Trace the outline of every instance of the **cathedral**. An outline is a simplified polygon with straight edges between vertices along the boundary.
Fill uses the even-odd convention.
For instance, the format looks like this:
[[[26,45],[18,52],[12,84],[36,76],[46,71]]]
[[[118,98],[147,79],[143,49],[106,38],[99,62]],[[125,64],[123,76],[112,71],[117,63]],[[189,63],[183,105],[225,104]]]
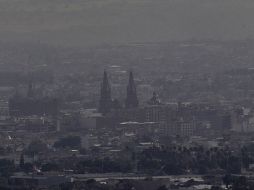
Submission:
[[[125,103],[125,107],[128,108],[134,108],[138,107],[139,104],[137,96],[136,87],[135,83],[134,82],[133,74],[134,73],[130,72],[129,77],[129,82],[127,86],[127,95]]]
[[[113,101],[112,103],[111,92],[111,86],[110,86],[108,78],[107,73],[108,72],[104,71],[103,81],[101,85],[101,94],[99,102],[99,109],[98,109],[100,113],[105,114],[107,113],[111,110],[112,106]]]
[[[111,88],[106,71],[104,71],[103,82],[102,80],[100,98],[99,102],[99,106],[98,111],[103,114],[105,114],[111,111],[111,109],[118,107],[119,107],[119,102],[116,100],[112,100],[111,93]],[[134,80],[133,74],[131,71],[129,74],[129,81],[127,87],[126,93],[127,95],[125,101],[125,107],[126,109],[137,108],[139,105],[139,103],[137,95],[136,86]]]

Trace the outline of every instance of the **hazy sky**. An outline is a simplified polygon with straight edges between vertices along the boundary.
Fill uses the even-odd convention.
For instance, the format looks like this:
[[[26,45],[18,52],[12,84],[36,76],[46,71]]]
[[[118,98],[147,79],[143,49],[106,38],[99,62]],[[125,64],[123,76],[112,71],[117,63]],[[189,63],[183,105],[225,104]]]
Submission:
[[[85,45],[107,43],[150,42],[176,40],[195,38],[236,39],[254,38],[254,0],[0,0],[0,39],[6,39],[23,40],[47,42],[55,44],[76,45]]]

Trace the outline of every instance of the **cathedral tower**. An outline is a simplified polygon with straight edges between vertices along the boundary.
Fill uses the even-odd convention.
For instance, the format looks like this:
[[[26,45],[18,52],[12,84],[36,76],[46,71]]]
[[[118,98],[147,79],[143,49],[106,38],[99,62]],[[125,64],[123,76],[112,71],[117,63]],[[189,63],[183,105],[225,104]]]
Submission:
[[[139,102],[138,101],[136,89],[136,86],[134,82],[133,74],[134,73],[130,72],[129,77],[129,82],[127,86],[127,95],[125,103],[125,107],[128,108],[134,108],[138,107]]]
[[[99,103],[99,112],[103,113],[104,114],[105,114],[110,111],[111,107],[112,107],[111,90],[111,89],[108,78],[107,73],[108,72],[104,71],[103,81],[101,85],[101,91]]]

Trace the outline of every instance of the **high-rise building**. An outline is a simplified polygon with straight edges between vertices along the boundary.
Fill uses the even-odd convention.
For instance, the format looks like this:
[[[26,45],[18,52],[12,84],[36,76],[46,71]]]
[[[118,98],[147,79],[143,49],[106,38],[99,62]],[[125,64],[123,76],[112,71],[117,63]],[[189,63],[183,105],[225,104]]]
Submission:
[[[137,96],[136,87],[133,76],[133,74],[134,73],[130,72],[129,77],[129,82],[127,86],[127,95],[125,105],[126,108],[134,108],[138,107],[139,104]]]
[[[103,114],[105,114],[110,111],[112,106],[111,89],[108,78],[107,73],[108,72],[104,71],[103,81],[101,85],[101,91],[99,103],[99,112]]]

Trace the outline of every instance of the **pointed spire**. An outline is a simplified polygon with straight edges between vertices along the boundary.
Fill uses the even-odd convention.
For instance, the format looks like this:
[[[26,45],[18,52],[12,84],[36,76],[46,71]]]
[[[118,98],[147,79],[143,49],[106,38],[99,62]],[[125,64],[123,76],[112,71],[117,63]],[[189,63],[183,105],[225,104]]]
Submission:
[[[133,72],[131,71],[130,70],[129,77],[129,84],[134,84]]]
[[[20,95],[18,89],[18,87],[15,87],[15,91],[13,97],[18,98]]]
[[[102,86],[101,91],[102,89],[102,94],[103,92],[105,96],[109,96],[106,98],[110,98],[111,100],[111,88],[108,78],[106,70],[104,70],[104,73]]]
[[[129,82],[127,86],[127,96],[125,104],[126,108],[133,108],[138,107],[139,102],[138,101],[136,89],[136,85],[135,84],[133,75],[132,71],[130,71],[129,78]]]
[[[102,81],[101,88],[101,92],[99,106],[99,112],[103,113],[104,114],[110,111],[112,104],[111,93],[111,89],[107,74],[107,73],[104,69],[103,83]]]
[[[107,73],[105,69],[104,71],[103,82],[103,86],[108,87],[109,85],[109,83]]]
[[[33,87],[32,82],[29,82],[28,87],[27,96],[29,97],[33,97],[34,95],[33,91]]]

